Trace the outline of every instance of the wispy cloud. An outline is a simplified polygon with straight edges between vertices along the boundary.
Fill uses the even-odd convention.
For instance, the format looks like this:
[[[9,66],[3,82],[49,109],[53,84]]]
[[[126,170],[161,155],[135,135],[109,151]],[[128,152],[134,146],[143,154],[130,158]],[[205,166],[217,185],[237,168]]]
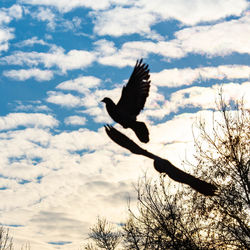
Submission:
[[[92,2],[94,1],[88,0],[81,1],[77,0],[71,0],[70,2],[66,1],[60,1],[54,0],[50,1],[44,0],[20,0],[20,2],[33,5],[39,5],[50,6],[58,8],[59,11],[64,12],[68,12],[75,8],[83,7],[87,8],[96,9],[104,9],[108,8],[113,1],[111,0],[99,0]],[[120,2],[124,2],[123,0],[119,0],[118,3]]]
[[[94,61],[95,57],[93,53],[87,51],[81,50],[71,50],[66,54],[63,49],[59,47],[53,46],[48,53],[38,52],[26,52],[18,51],[9,56],[3,57],[0,61],[4,63],[23,66],[24,65],[33,66],[37,66],[41,64],[46,68],[58,67],[64,74],[67,70],[79,69],[84,68],[88,66]]]
[[[47,81],[52,79],[53,77],[53,72],[49,70],[41,70],[36,68],[32,68],[32,69],[11,70],[3,72],[3,75],[10,78],[16,79],[20,81],[24,81],[28,79],[33,78],[38,81]]]
[[[0,130],[3,130],[14,129],[20,126],[31,127],[46,128],[52,128],[58,125],[58,122],[53,116],[40,113],[11,113],[6,116],[4,116],[0,117]]]
[[[3,51],[7,51],[9,48],[9,44],[8,42],[9,40],[14,38],[13,31],[13,29],[7,28],[1,28],[0,26],[0,52]]]
[[[141,7],[149,12],[154,13],[160,16],[162,20],[174,19],[179,21],[184,24],[189,25],[193,25],[197,24],[201,22],[211,22],[216,21],[231,15],[239,16],[249,5],[248,1],[244,0],[238,1],[236,5],[234,0],[220,0],[216,2],[217,3],[207,0],[204,1],[200,0],[192,0],[187,2],[180,0],[174,2],[168,1],[157,0],[153,2],[148,0],[136,1],[136,5]]]
[[[167,1],[157,0],[152,3],[152,1],[144,0],[133,2],[130,7],[126,6],[120,6],[113,8],[92,12],[92,17],[93,15],[95,24],[94,31],[99,35],[105,35],[118,36],[137,33],[142,35],[149,34],[152,32],[151,28],[154,24],[171,19],[174,19],[186,25],[194,25],[203,22],[213,22],[232,15],[239,16],[249,5],[247,1],[243,0],[239,1],[236,6],[234,1],[230,0],[230,1],[221,0],[217,2],[193,0],[188,2],[184,2],[181,0],[175,1],[174,3]]]
[[[120,49],[115,47],[114,43],[104,40],[96,41],[96,49],[100,56],[98,60],[101,64],[123,67],[128,65],[132,66],[136,58],[147,57],[151,54],[159,55],[165,58],[181,58],[186,56],[191,53],[205,55],[209,57],[230,55],[235,52],[238,53],[246,53],[250,54],[250,47],[247,34],[250,32],[250,16],[248,14],[236,20],[226,21],[216,24],[198,26],[189,28],[185,28],[175,33],[175,39],[164,41],[153,42],[151,41],[136,41],[123,43]],[[235,37],[240,37],[240,39],[235,39]]]
[[[65,124],[70,125],[85,125],[86,121],[86,118],[81,116],[68,116],[70,117],[66,117],[64,120]]]
[[[228,83],[219,85],[217,84],[213,85],[210,87],[201,87],[195,86],[179,90],[173,93],[169,99],[164,103],[162,111],[166,115],[172,112],[177,112],[180,108],[194,107],[204,109],[216,109],[216,96],[218,95],[220,88],[222,88],[224,97],[226,102],[230,100],[240,100],[244,97],[246,109],[250,104],[250,95],[249,97],[250,89],[250,82],[244,82],[240,84],[236,83]]]
[[[21,18],[23,13],[22,8],[20,5],[13,5],[12,7],[8,8],[1,8],[0,11],[0,52],[3,51],[7,51],[9,48],[9,40],[13,39],[15,37],[14,33],[14,29],[7,26],[13,19],[19,19]]]
[[[157,41],[159,42],[144,41],[124,42],[119,50],[112,41],[100,40],[95,43],[96,46],[94,51],[78,50],[71,50],[66,53],[61,47],[53,46],[48,53],[28,52],[17,51],[11,55],[2,58],[0,62],[9,64],[35,66],[42,64],[46,68],[58,67],[64,73],[70,70],[82,69],[87,67],[96,60],[101,64],[122,67],[129,65],[132,66],[137,58],[146,57],[150,54],[160,55],[164,58],[181,58],[190,53],[205,55],[210,57],[217,56],[222,56],[231,54],[235,52],[240,53],[246,53],[250,54],[250,48],[247,35],[250,31],[250,15],[247,15],[237,20],[225,21],[217,24],[198,26],[189,28],[185,28],[175,33],[176,38],[168,41]],[[235,39],[235,37],[240,37],[240,39]]]
[[[159,86],[177,87],[185,85],[190,85],[197,81],[201,82],[208,81],[211,79],[216,79],[220,80],[227,79],[231,80],[234,79],[246,79],[250,78],[250,67],[245,65],[221,65],[217,67],[203,67],[191,69],[192,68],[177,69],[179,68],[170,69],[166,69],[158,73],[151,73],[151,78],[153,83]]]
[[[14,19],[20,19],[22,17],[23,13],[22,7],[19,5],[15,4],[8,8],[0,8],[0,26],[4,24],[8,24],[9,23]]]
[[[81,93],[85,93],[91,88],[93,88],[99,86],[101,81],[99,78],[91,76],[80,76],[78,78],[60,83],[56,88],[64,90],[70,90],[77,91]]]
[[[27,39],[23,41],[16,43],[15,46],[19,47],[32,46],[36,44],[44,45],[49,46],[51,45],[45,41],[41,39],[40,38],[39,40],[37,36],[35,36],[29,39]]]
[[[45,100],[48,102],[62,106],[69,107],[73,107],[82,106],[82,101],[80,97],[72,95],[73,94],[65,94],[61,92],[50,91],[49,93],[48,91],[48,98]]]
[[[96,18],[94,22],[95,24],[94,31],[99,35],[107,35],[118,36],[132,34],[136,33],[145,34],[150,34],[151,32],[150,27],[157,22],[157,16],[145,11],[143,8],[139,8],[135,7],[129,8],[116,7],[116,8],[101,12],[92,13],[92,16]]]
[[[34,11],[30,10],[28,11],[32,18],[38,21],[45,22],[47,26],[47,29],[54,32],[58,31],[59,29],[64,31],[70,30],[74,31],[79,29],[81,26],[81,19],[76,16],[71,19],[71,20],[63,18],[63,14],[57,11],[53,8],[45,7],[39,7],[38,9]]]
[[[250,32],[250,14],[246,14],[246,15],[240,18],[239,19],[221,22],[217,24],[211,25],[193,27],[184,29],[175,33],[177,39],[183,49],[187,53],[191,53],[204,54],[210,56],[222,56],[230,54],[234,52],[241,53],[250,53],[250,46],[248,42],[248,38],[247,33]],[[235,39],[237,37],[240,39]]]

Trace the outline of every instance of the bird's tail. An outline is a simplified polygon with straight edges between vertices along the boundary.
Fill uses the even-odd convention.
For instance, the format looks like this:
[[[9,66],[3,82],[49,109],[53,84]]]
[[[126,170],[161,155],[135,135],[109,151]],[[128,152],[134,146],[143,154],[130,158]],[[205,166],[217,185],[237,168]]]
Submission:
[[[140,141],[145,143],[149,142],[149,132],[145,124],[146,123],[136,121],[132,127],[133,130],[139,139]]]

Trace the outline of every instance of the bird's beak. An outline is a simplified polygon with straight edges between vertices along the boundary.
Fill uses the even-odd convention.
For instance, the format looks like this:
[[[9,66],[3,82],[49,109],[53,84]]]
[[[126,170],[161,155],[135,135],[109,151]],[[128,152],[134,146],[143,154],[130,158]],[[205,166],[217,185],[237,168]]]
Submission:
[[[104,102],[104,99],[102,99],[101,102]]]

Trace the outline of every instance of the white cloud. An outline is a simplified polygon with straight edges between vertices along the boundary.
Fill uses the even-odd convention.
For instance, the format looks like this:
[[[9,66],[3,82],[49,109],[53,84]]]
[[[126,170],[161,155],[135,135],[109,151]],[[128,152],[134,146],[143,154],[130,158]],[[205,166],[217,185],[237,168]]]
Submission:
[[[94,88],[100,85],[101,80],[99,78],[92,76],[82,76],[75,79],[63,82],[56,86],[56,88],[64,90],[72,90],[77,91],[81,93],[87,93],[90,88]]]
[[[47,7],[48,8],[40,7],[37,10],[29,12],[32,17],[33,18],[39,21],[45,22],[47,24],[47,28],[51,31],[57,31],[61,28],[64,32],[70,30],[74,31],[80,28],[81,26],[81,20],[80,18],[76,16],[71,19],[73,20],[69,20],[68,18],[65,19],[62,14],[63,13],[59,13],[54,9]]]
[[[112,124],[113,122],[112,118],[110,118],[110,117],[105,110],[103,106],[103,108],[101,108],[97,106],[96,107],[92,106],[90,108],[89,106],[86,110],[82,111],[85,114],[87,114],[93,117],[93,119],[96,123],[100,123],[104,124],[107,123]]]
[[[13,33],[14,33],[14,29],[12,28],[6,27],[6,25],[10,23],[13,19],[20,19],[22,16],[22,9],[20,5],[14,5],[9,8],[1,8],[0,11],[0,52],[3,51],[7,51],[9,47],[9,45],[8,41],[14,38],[15,37]]]
[[[0,25],[6,24],[10,23],[13,19],[19,19],[21,18],[23,13],[22,8],[20,5],[13,5],[9,8],[1,8],[0,11]]]
[[[63,49],[59,47],[53,46],[48,53],[38,52],[26,52],[18,51],[9,56],[3,57],[1,60],[2,62],[15,65],[23,65],[25,64],[29,66],[38,66],[40,63],[44,65],[45,68],[51,68],[55,66],[57,67],[64,73],[69,70],[80,69],[84,68],[90,65],[94,61],[95,57],[93,53],[87,51],[81,50],[71,50],[66,54]]]
[[[41,63],[47,68],[56,66],[64,73],[69,70],[80,69],[87,67],[95,60],[102,64],[123,67],[128,65],[133,66],[136,59],[143,57],[144,58],[151,54],[155,54],[160,55],[167,59],[172,58],[181,58],[190,53],[200,54],[209,56],[228,55],[234,52],[243,53],[250,53],[250,47],[247,34],[250,33],[250,15],[246,15],[241,18],[229,21],[225,21],[214,25],[198,26],[189,28],[185,28],[175,33],[176,38],[168,41],[160,41],[156,42],[142,41],[127,42],[123,44],[120,49],[116,48],[113,42],[105,40],[100,40],[95,43],[96,46],[94,51],[76,50],[71,50],[67,53],[60,47],[53,46],[48,53],[28,52],[24,52],[18,51],[9,56],[3,57],[1,62],[10,64],[36,66]]]
[[[151,32],[150,26],[157,22],[157,17],[150,13],[146,12],[141,8],[134,7],[130,8],[115,7],[115,8],[102,12],[96,12],[91,14],[95,17],[95,24],[94,31],[99,35],[108,35],[117,36],[133,34],[135,33],[150,34]]]
[[[182,49],[187,53],[191,53],[204,54],[210,56],[222,56],[230,54],[233,52],[244,53],[250,53],[250,47],[249,42],[248,35],[250,31],[250,13],[246,13],[246,15],[240,18],[235,20],[225,21],[217,24],[204,26],[198,26],[184,29],[177,32],[175,34],[177,40],[181,45]]]
[[[240,16],[244,10],[246,10],[249,5],[246,0],[239,0],[236,5],[234,0],[220,0],[216,2],[207,0],[196,0],[188,1],[178,0],[174,2],[169,1],[157,0],[153,2],[148,0],[141,0],[133,3],[129,6],[119,6],[101,11],[92,12],[92,17],[93,15],[95,24],[94,31],[99,35],[105,35],[118,36],[137,33],[143,35],[152,33],[151,26],[156,23],[172,19],[177,20],[186,25],[194,25],[203,22],[213,22],[232,15]]]
[[[193,69],[189,68],[180,69],[176,68],[172,69],[166,69],[158,73],[151,73],[151,81],[158,86],[178,87],[180,86],[193,84],[193,82],[198,81],[205,81],[211,79],[216,79],[220,80],[227,79],[242,79],[246,78],[246,79],[250,78],[250,67],[245,65],[221,65],[217,67],[202,67]]]
[[[134,66],[135,62],[138,58],[146,58],[150,53],[155,54],[161,55],[165,57],[176,58],[180,58],[185,56],[185,52],[181,47],[176,41],[167,42],[161,41],[156,43],[147,41],[141,41],[127,42],[122,45],[120,49],[116,48],[114,45],[114,43],[106,40],[100,40],[95,43],[96,47],[96,52],[98,56],[98,62],[105,65],[110,65],[119,67],[130,66]]]
[[[151,41],[136,41],[123,43],[121,48],[116,48],[113,42],[105,40],[100,40],[95,43],[96,47],[96,52],[98,56],[98,62],[102,64],[115,66],[119,67],[123,67],[128,65],[132,66],[135,60],[142,57],[145,58],[150,54],[156,54],[162,56],[167,59],[185,57],[189,53],[199,54],[209,56],[209,57],[230,55],[234,52],[239,53],[246,53],[250,54],[250,46],[248,40],[248,35],[250,32],[250,14],[246,12],[246,15],[238,19],[222,22],[217,24],[197,26],[183,29],[175,33],[175,39],[164,41],[153,42]]]
[[[17,106],[13,109],[16,111],[30,111],[30,110],[34,112],[51,111],[46,105],[37,105],[28,104],[26,105],[21,103],[23,102],[17,102]]]
[[[250,101],[250,82],[245,82],[241,84],[235,83],[229,83],[218,85],[214,85],[210,87],[200,87],[196,86],[184,89],[179,90],[175,92],[171,95],[169,100],[166,101],[162,108],[162,112],[166,115],[170,114],[172,112],[177,112],[179,109],[187,107],[197,107],[203,109],[216,109],[216,97],[219,92],[219,90],[222,86],[224,99],[227,102],[231,100],[241,100],[243,97],[245,101],[245,106],[247,109],[250,105],[249,99]]]
[[[148,12],[154,13],[160,16],[164,20],[171,19],[175,19],[179,21],[184,24],[190,25],[194,25],[201,22],[209,22],[219,20],[228,16],[234,15],[238,16],[249,6],[248,1],[244,0],[237,1],[237,3],[233,0],[220,0],[216,1],[204,0],[195,0],[187,1],[183,0],[171,1],[157,0],[153,1],[147,0],[143,0],[136,2],[136,5],[142,8]]]
[[[3,51],[7,51],[9,47],[9,43],[8,42],[9,40],[14,38],[13,31],[13,29],[7,28],[1,28],[0,26],[0,52]]]
[[[49,127],[47,128],[52,128],[58,125],[58,121],[52,116],[39,113],[11,113],[6,116],[4,116],[0,117],[0,130],[4,130],[13,129],[17,128],[18,126],[33,127],[44,128]]]
[[[132,66],[137,58],[143,57],[142,56],[142,52],[145,55],[144,51],[133,51],[135,54],[132,53],[132,51],[128,51],[128,53],[125,52],[121,49],[120,51],[116,48],[114,43],[103,39],[96,42],[95,43],[96,47],[95,50],[98,57],[97,59],[99,63],[106,65],[109,65],[119,67],[124,67],[128,65]]]
[[[81,116],[68,116],[70,117],[66,117],[64,121],[66,123],[64,124],[71,125],[85,125],[86,121],[86,118]]]
[[[22,18],[23,14],[23,10],[21,6],[16,4],[14,5],[13,5],[8,9],[6,9],[9,16],[14,19],[18,19]]]
[[[96,9],[104,9],[109,7],[111,1],[109,0],[98,0],[94,1],[90,0],[71,0],[70,2],[66,0],[59,0],[61,1],[55,0],[20,0],[20,2],[33,5],[37,5],[52,6],[58,8],[59,11],[64,12],[68,12],[75,8],[83,7],[87,8]],[[123,2],[125,2],[120,0],[116,3]]]
[[[48,22],[48,27],[52,29],[54,29],[56,25],[56,17],[55,13],[53,13],[51,9],[47,8],[39,8],[36,12],[32,13],[33,18],[35,18],[40,21],[47,22]]]
[[[49,97],[45,100],[48,102],[62,106],[69,107],[73,107],[82,106],[82,102],[81,98],[78,97],[71,94],[65,94],[60,92],[50,91],[48,93]]]
[[[82,1],[76,0],[69,1],[63,0],[59,1],[55,0],[50,1],[46,0],[21,0],[21,2],[28,4],[52,7],[56,7],[60,12],[68,12],[75,8],[80,7],[89,8],[96,11],[91,13],[94,18],[95,27],[94,28],[95,32],[100,35],[107,35],[120,36],[120,35],[137,33],[150,35],[152,31],[150,27],[154,24],[165,20],[174,19],[188,25],[194,25],[203,22],[210,22],[219,20],[232,15],[239,16],[249,5],[246,0],[239,0],[236,4],[234,0],[220,0],[216,2],[205,0],[196,0],[188,1],[178,0],[174,2],[169,1],[157,0],[153,2],[148,0],[131,1],[123,0],[118,1],[110,0],[102,0],[96,1],[86,0]],[[158,34],[154,37],[159,38]]]
[[[31,38],[23,41],[21,42],[16,43],[15,46],[20,47],[29,46],[33,46],[35,44],[45,45],[49,46],[49,43],[48,43],[41,39],[37,39],[39,38],[35,36]]]
[[[30,78],[33,78],[38,81],[47,81],[52,79],[53,77],[53,72],[49,70],[42,70],[35,68],[31,68],[33,69],[28,69],[14,70],[4,71],[3,74],[4,76],[22,81],[24,81]]]
[[[59,67],[62,71],[62,72],[66,72],[68,70],[81,69],[86,67],[90,65],[93,61],[95,56],[91,53],[87,51],[81,50],[71,50],[66,54],[65,55],[61,49],[57,49],[51,53],[45,54],[47,53],[40,53],[41,57],[41,60],[44,65],[49,68],[55,66]]]
[[[11,21],[11,17],[8,15],[6,11],[4,11],[0,10],[0,25],[2,25],[10,22]]]

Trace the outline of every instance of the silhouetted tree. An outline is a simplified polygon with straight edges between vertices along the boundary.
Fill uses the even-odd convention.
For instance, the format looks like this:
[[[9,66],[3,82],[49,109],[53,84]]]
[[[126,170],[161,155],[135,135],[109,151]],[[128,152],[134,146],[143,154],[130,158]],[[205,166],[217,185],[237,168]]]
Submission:
[[[218,185],[217,196],[205,198],[197,193],[193,195],[193,199],[191,203],[194,211],[200,218],[203,222],[208,224],[212,233],[215,248],[240,249],[250,249],[250,200],[249,196],[250,192],[249,174],[250,162],[250,114],[249,110],[244,109],[243,102],[226,104],[223,100],[222,94],[220,94],[218,104],[220,116],[213,120],[212,132],[207,129],[209,128],[201,119],[198,124],[199,134],[195,139],[195,143],[197,151],[196,156],[197,163],[195,166],[195,170],[194,174],[201,176],[205,179],[213,180]]]
[[[95,241],[96,246],[102,249],[110,250],[114,250],[119,243],[120,239],[120,233],[114,229],[114,228],[106,219],[102,219],[98,218],[97,224],[93,226],[90,230],[89,237],[93,240]],[[97,248],[93,245],[94,244],[89,243],[85,246],[85,250],[93,250]]]
[[[121,237],[119,249],[135,249],[139,250],[144,249],[158,249],[162,250],[169,249],[208,249],[210,243],[203,238],[203,232],[208,231],[209,230],[205,224],[201,225],[198,217],[192,216],[192,208],[189,204],[190,200],[188,196],[182,191],[175,193],[171,187],[171,183],[165,181],[164,177],[160,176],[160,183],[150,181],[146,178],[140,181],[136,189],[138,195],[137,206],[137,210],[134,212],[129,206],[129,217],[125,223],[119,228]],[[108,249],[97,244],[102,234],[98,231],[97,237],[90,236],[94,243],[89,250],[93,249],[97,246],[101,248]]]
[[[9,236],[9,230],[5,228],[2,225],[0,228],[0,250],[11,250],[15,249],[13,247],[12,237]]]
[[[184,192],[171,193],[171,184],[166,182],[162,176],[160,179],[160,184],[154,183],[146,179],[140,182],[137,187],[138,200],[137,205],[138,210],[136,213],[129,209],[129,218],[123,227],[123,244],[126,249],[193,249],[202,249],[199,234],[200,230],[198,221],[196,221],[189,215],[191,214],[190,207],[183,204],[184,198]]]
[[[13,250],[17,248],[14,248],[13,239],[9,234],[9,229],[6,228],[2,226],[0,228],[0,250]],[[21,246],[20,250],[29,250],[31,249],[30,244],[31,243],[27,242],[22,246]]]

